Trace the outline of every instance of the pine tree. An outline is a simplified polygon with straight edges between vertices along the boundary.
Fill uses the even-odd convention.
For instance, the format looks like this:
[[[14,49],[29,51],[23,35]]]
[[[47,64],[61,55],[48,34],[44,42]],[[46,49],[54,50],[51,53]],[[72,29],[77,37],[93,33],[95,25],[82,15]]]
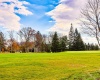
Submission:
[[[91,44],[87,43],[89,44],[85,44],[85,50],[99,50],[99,46],[96,44],[91,43],[93,44]]]
[[[78,51],[85,50],[85,46],[80,34],[76,28],[75,31],[74,36],[75,34],[74,39],[73,50]]]
[[[59,52],[59,39],[56,31],[53,36],[51,49],[53,53],[54,52]]]
[[[73,50],[74,37],[74,30],[72,25],[71,23],[71,27],[69,33],[69,50]]]
[[[96,43],[95,46],[95,50],[99,50],[99,47]]]
[[[67,40],[68,42],[67,37],[68,36],[63,36],[62,38],[61,36],[60,43],[60,51],[65,51],[67,48],[67,42],[68,44]]]

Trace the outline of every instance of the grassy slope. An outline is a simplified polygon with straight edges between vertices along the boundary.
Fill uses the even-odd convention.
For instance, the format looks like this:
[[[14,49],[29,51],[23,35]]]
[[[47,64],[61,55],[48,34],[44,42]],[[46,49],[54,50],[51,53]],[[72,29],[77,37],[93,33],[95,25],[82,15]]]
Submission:
[[[12,54],[0,54],[0,80],[67,80],[77,80],[81,77],[83,77],[84,79],[85,80],[91,80],[97,78],[99,78],[99,73],[94,73],[92,72],[99,72],[100,68],[100,52],[92,51],[88,52],[68,52],[58,53],[52,54],[54,53],[44,54]],[[86,79],[85,79],[84,77],[86,77]]]

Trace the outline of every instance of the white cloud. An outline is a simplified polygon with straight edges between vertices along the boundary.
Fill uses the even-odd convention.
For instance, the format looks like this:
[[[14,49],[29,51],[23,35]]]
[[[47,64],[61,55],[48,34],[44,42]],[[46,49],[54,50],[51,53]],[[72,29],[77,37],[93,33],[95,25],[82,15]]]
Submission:
[[[28,8],[23,5],[29,5],[29,3],[25,1],[11,0],[0,0],[0,26],[6,28],[10,30],[19,30],[21,25],[20,20],[21,18],[17,15],[16,14],[16,13],[24,15],[28,16],[26,15],[32,15],[32,12],[31,12],[27,9]],[[5,3],[7,2],[11,3],[9,4]],[[15,9],[16,8],[18,9]]]
[[[55,30],[53,31],[57,30],[55,31],[59,30],[57,31],[61,30],[58,28],[62,28],[65,32],[65,28],[67,31],[70,27],[70,24],[73,23],[74,25],[74,26],[78,27],[79,25],[78,26],[79,21],[78,20],[80,13],[80,8],[84,5],[84,1],[82,0],[60,0],[60,4],[59,5],[55,7],[55,9],[47,13],[47,14],[51,16],[55,21],[56,22],[54,26],[49,29],[50,30]]]
[[[55,7],[55,9],[47,13],[46,14],[50,16],[51,16],[51,18],[55,20],[55,22],[54,26],[53,26],[47,31],[57,31],[63,34],[67,34],[68,36],[69,29],[71,25],[71,23],[73,23],[73,27],[75,28],[79,28],[78,29],[81,33],[80,28],[82,26],[79,25],[80,21],[79,22],[80,16],[80,12],[81,8],[83,8],[87,0],[60,0],[59,5]],[[84,41],[87,42],[91,42],[89,41],[94,42],[95,40],[95,42],[97,41],[93,38],[88,37],[88,40],[86,35],[86,38],[84,35],[83,37]]]
[[[73,23],[75,27],[76,26],[77,28],[78,24],[76,24],[80,21],[77,20],[77,18],[79,14],[79,9],[76,8],[68,5],[71,3],[67,3],[68,0],[61,0],[59,5],[56,7],[55,8],[55,9],[47,13],[49,15],[55,20],[55,25],[48,30],[49,31],[58,31],[64,34],[68,34],[69,29],[71,25],[71,23]],[[71,2],[72,5],[76,4],[74,3],[72,4]]]

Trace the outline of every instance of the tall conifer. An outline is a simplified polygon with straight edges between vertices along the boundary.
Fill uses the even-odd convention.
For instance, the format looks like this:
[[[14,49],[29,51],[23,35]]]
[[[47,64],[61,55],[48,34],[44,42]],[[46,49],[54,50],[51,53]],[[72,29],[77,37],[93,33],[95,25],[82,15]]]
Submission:
[[[59,39],[56,31],[53,36],[51,49],[53,53],[54,52],[59,52]]]

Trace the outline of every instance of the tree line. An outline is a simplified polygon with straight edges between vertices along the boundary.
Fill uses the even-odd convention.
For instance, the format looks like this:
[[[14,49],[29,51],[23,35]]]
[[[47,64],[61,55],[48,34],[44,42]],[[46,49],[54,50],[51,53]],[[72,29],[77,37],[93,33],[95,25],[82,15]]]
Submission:
[[[75,31],[72,25],[71,23],[71,25],[68,37],[66,36],[68,35],[63,35],[65,36],[58,34],[60,33],[54,32],[52,32],[47,35],[44,35],[42,34],[38,31],[36,31],[30,27],[25,27],[20,30],[18,30],[20,31],[16,33],[16,34],[15,36],[15,32],[13,31],[9,31],[8,34],[9,34],[8,37],[10,38],[6,38],[3,32],[0,32],[0,52],[12,52],[10,53],[19,52],[55,52],[70,51],[78,51],[93,50],[99,50],[99,46],[96,44],[89,44],[89,43],[87,44],[83,42],[81,35],[78,31],[76,27]],[[16,39],[16,37],[15,39],[16,35],[18,36],[19,40]]]
[[[51,46],[52,52],[70,51],[80,51],[93,50],[99,50],[99,46],[96,44],[91,43],[93,44],[86,43],[88,44],[84,43],[84,41],[82,39],[81,35],[78,31],[76,27],[75,31],[73,27],[71,23],[71,28],[70,29],[68,39],[67,36],[58,37],[57,34],[57,32],[54,33],[52,40],[52,45],[51,43],[52,48]]]

